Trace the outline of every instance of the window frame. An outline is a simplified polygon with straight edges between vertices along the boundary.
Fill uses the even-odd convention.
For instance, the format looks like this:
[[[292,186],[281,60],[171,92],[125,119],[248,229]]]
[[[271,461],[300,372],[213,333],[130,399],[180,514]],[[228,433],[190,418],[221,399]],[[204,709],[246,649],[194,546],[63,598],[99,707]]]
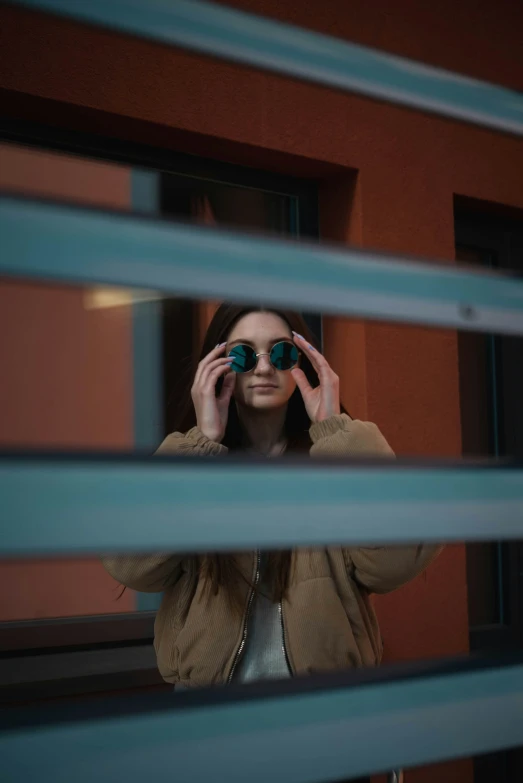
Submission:
[[[80,155],[85,158],[137,166],[155,171],[209,180],[225,184],[252,188],[299,199],[300,203],[299,236],[314,239],[319,239],[318,180],[304,179],[246,166],[130,141],[76,131],[71,131],[40,124],[8,119],[2,121],[0,128],[0,141],[10,142],[45,150]]]
[[[130,613],[78,616],[52,619],[0,622],[0,703],[60,697],[125,688],[165,686],[158,672],[152,650],[155,611],[148,611],[145,602],[143,610]],[[53,127],[43,124],[4,118],[0,130],[0,141],[38,149],[44,151],[78,155],[82,158],[128,165],[136,177],[131,183],[132,211],[136,214],[160,214],[159,207],[147,193],[148,185],[160,174],[178,175],[262,190],[296,199],[299,217],[298,236],[312,240],[319,239],[318,181],[289,176],[117,138]],[[5,672],[14,658],[23,659],[29,656],[33,657],[32,682],[12,684]],[[84,676],[69,677],[67,669],[71,653],[78,653],[84,663]],[[142,307],[139,321],[134,318],[133,329],[142,328],[150,329],[157,314],[144,313]],[[63,665],[60,678],[49,677],[50,661],[63,654]],[[136,444],[146,449],[155,434],[142,428]],[[96,656],[103,649],[107,651],[107,670],[97,667]],[[118,672],[118,655],[127,660],[127,670]],[[142,390],[146,397],[158,393],[156,388]],[[139,430],[135,412],[135,430]]]

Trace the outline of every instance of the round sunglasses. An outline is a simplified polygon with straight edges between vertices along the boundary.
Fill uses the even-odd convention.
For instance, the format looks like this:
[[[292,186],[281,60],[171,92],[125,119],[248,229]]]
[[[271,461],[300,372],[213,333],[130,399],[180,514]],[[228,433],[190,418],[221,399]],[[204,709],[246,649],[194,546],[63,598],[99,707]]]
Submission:
[[[300,353],[294,343],[287,341],[282,341],[275,344],[269,353],[256,353],[254,349],[250,346],[245,344],[238,344],[229,352],[228,357],[232,359],[231,370],[237,373],[246,373],[254,370],[260,356],[268,356],[271,364],[275,369],[285,371],[290,370],[297,366],[299,362]]]

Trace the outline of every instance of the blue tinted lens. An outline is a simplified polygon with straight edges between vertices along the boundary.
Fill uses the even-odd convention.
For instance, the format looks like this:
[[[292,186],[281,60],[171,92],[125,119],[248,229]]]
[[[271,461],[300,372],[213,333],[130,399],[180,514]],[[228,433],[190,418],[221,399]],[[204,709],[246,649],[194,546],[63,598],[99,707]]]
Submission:
[[[289,370],[297,365],[299,355],[297,347],[293,343],[284,341],[286,342],[280,342],[274,345],[270,353],[270,361],[275,368],[279,370]]]
[[[250,346],[241,344],[236,346],[229,352],[229,356],[233,361],[231,368],[235,373],[242,373],[251,371],[256,366],[256,353]]]

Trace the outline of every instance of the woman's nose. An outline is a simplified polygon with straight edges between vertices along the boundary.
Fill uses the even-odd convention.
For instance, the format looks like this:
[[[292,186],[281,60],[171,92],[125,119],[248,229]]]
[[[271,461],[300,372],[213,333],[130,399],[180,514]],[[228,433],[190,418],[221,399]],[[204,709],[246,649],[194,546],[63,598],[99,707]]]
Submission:
[[[255,374],[264,376],[269,375],[274,373],[274,369],[270,361],[269,356],[265,355],[258,356],[258,361],[255,370]]]

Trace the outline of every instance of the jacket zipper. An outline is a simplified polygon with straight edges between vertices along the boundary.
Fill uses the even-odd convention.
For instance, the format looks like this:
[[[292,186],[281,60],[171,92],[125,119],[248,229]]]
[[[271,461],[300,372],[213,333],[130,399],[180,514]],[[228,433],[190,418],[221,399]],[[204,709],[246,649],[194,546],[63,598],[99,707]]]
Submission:
[[[248,621],[255,592],[260,576],[260,566],[261,554],[259,550],[257,550],[256,557],[256,568],[254,576],[254,587],[251,588],[243,628],[242,639],[238,648],[227,682],[229,684],[231,681],[246,644],[248,629]]]
[[[286,644],[285,633],[285,628],[283,610],[282,601],[280,601],[279,606],[279,612],[281,625],[282,635],[282,647],[287,666],[292,676],[293,673],[293,669],[291,665],[287,650]]]

